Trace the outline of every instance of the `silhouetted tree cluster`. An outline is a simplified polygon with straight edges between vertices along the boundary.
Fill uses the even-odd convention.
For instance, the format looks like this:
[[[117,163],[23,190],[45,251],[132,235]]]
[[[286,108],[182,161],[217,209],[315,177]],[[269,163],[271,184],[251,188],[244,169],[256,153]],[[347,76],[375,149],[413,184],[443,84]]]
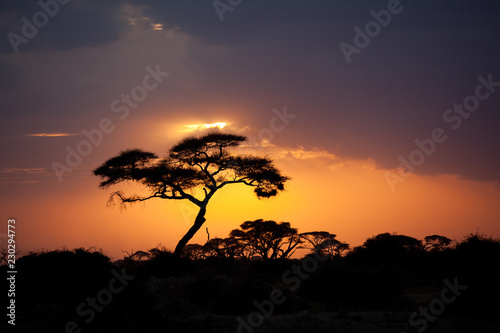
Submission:
[[[323,231],[300,233],[296,228],[292,228],[290,222],[278,222],[270,220],[266,221],[262,219],[252,221],[247,221],[242,223],[239,229],[232,230],[228,238],[217,238],[209,239],[204,245],[196,244],[189,244],[184,248],[183,256],[190,259],[200,259],[212,257],[230,259],[241,258],[254,259],[258,258],[264,260],[288,259],[294,254],[297,249],[310,249],[311,252],[318,251],[323,255],[333,256],[340,256],[346,252],[349,248],[349,244],[341,242],[335,239],[336,235]]]

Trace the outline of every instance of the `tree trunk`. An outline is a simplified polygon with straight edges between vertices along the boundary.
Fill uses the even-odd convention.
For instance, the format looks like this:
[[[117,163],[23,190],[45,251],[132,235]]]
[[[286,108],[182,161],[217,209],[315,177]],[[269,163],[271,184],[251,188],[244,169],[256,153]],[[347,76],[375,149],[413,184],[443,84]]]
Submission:
[[[195,221],[193,225],[178,243],[175,249],[174,254],[175,257],[180,257],[181,252],[186,245],[201,227],[204,223],[206,220],[204,216],[205,216],[206,212],[206,205],[201,207],[195,219]]]

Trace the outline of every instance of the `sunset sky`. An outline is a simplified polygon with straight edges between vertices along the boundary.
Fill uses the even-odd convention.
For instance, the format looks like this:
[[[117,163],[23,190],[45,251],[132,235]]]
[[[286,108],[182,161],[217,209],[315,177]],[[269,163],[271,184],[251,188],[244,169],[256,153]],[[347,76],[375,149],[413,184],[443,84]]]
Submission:
[[[269,200],[259,200],[247,186],[229,186],[215,195],[208,207],[207,223],[191,241],[204,244],[207,226],[212,237],[224,237],[243,222],[260,218],[289,222],[301,232],[325,230],[356,247],[368,237],[388,231],[420,238],[437,233],[456,240],[476,231],[500,238],[500,26],[498,1],[437,1],[245,0],[241,1],[183,0],[57,0],[28,1],[10,0],[0,4],[0,208],[2,223],[0,246],[6,246],[7,219],[16,218],[17,245],[22,251],[96,246],[115,259],[122,258],[122,250],[147,250],[161,243],[172,250],[195,218],[190,202],[151,201],[122,210],[105,206],[110,192],[98,189],[99,179],[90,172],[107,159],[128,148],[140,148],[164,156],[170,147],[186,136],[205,134],[210,124],[251,139],[240,151],[270,156],[283,173],[291,177],[283,194]],[[136,189],[131,184],[115,186],[131,193]]]

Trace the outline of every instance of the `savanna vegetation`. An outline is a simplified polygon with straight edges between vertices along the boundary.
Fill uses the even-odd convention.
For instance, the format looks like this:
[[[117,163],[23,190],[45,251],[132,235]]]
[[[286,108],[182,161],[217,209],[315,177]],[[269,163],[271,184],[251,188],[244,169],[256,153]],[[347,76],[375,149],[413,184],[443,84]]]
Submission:
[[[472,332],[472,326],[487,332],[498,328],[498,300],[500,296],[500,240],[476,233],[455,241],[440,235],[431,235],[421,240],[409,236],[385,233],[369,238],[360,246],[352,248],[327,231],[301,232],[286,222],[257,220],[244,222],[225,238],[210,238],[208,233],[206,244],[190,244],[184,248],[180,257],[162,246],[143,251],[125,252],[123,258],[114,262],[97,248],[33,252],[22,255],[17,264],[17,295],[19,323],[15,332],[49,332],[64,332],[66,323],[72,321],[81,332],[238,332],[238,317],[245,319],[255,311],[266,317],[268,308],[258,306],[268,301],[273,290],[280,290],[282,303],[273,305],[272,312],[262,325],[251,329],[255,332],[307,332],[320,329],[332,331],[333,326],[340,332],[388,332],[415,331],[423,326],[409,326],[409,316],[442,297],[445,280],[457,283],[465,288],[426,328],[428,332],[448,332],[451,326],[454,332]],[[115,290],[119,284],[117,274],[125,277],[126,285],[109,300],[103,291],[110,289],[110,281],[115,280]],[[365,313],[380,314],[381,318],[373,325]],[[306,251],[305,257],[297,258],[297,251]],[[4,273],[8,270],[4,264],[1,268]]]

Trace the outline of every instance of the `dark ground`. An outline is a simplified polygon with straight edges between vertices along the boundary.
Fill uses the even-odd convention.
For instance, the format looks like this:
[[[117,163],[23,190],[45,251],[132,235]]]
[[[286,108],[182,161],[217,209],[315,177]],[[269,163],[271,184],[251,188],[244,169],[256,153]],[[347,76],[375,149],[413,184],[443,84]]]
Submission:
[[[343,257],[319,261],[313,258],[297,260],[259,261],[219,259],[212,258],[194,261],[174,258],[169,252],[158,253],[151,259],[140,261],[128,260],[117,266],[101,253],[89,250],[57,251],[32,254],[23,257],[17,261],[16,300],[16,326],[7,325],[5,314],[1,324],[2,332],[319,332],[471,332],[500,332],[500,248],[496,242],[478,242],[473,244],[437,252],[417,251],[379,251],[358,249]],[[430,307],[428,318],[418,313]],[[459,286],[454,294],[450,289],[450,284]],[[95,311],[91,306],[92,298],[97,298]],[[1,266],[1,272],[6,276],[6,266]]]

